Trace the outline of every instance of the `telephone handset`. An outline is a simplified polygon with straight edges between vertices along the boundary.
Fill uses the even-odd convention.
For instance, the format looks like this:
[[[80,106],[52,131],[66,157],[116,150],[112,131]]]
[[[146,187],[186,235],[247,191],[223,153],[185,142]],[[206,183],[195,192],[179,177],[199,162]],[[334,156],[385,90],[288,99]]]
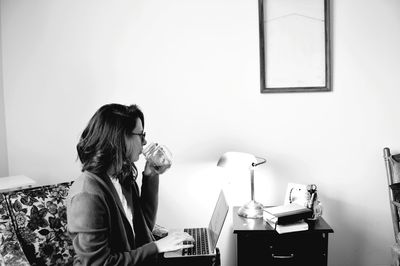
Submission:
[[[317,186],[314,184],[309,184],[311,185],[307,185],[307,191],[309,192],[310,196],[309,200],[307,204],[307,207],[311,209],[313,209],[315,201],[317,197]]]

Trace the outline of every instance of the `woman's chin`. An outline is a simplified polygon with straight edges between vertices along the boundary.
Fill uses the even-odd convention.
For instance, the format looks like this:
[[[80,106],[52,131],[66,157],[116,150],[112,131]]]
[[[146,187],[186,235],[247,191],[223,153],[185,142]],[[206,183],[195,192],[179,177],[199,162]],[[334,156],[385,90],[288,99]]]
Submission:
[[[136,156],[132,158],[132,162],[137,162],[139,159],[139,155]]]

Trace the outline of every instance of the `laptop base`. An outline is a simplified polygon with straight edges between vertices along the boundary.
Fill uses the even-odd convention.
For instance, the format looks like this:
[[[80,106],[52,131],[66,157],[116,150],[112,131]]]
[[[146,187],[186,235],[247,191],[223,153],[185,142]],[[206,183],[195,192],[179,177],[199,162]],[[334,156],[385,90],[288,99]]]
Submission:
[[[160,259],[161,265],[166,266],[189,266],[187,265],[194,266],[219,266],[221,265],[220,260],[220,253],[218,248],[216,248],[215,253],[214,255],[210,256],[204,256],[186,257],[188,256],[173,258],[165,258],[162,253],[161,255],[160,253]]]

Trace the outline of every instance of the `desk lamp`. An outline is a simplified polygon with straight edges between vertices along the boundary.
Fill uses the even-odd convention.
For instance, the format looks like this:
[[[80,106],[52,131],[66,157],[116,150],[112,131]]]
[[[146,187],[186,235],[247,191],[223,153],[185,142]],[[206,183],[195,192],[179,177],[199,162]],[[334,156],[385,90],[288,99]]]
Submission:
[[[251,154],[240,152],[227,152],[221,156],[217,164],[217,166],[228,168],[233,170],[238,169],[242,169],[247,168],[249,171],[251,186],[251,200],[239,208],[238,215],[247,218],[263,218],[263,205],[254,200],[254,168],[266,162],[266,159],[255,156]]]

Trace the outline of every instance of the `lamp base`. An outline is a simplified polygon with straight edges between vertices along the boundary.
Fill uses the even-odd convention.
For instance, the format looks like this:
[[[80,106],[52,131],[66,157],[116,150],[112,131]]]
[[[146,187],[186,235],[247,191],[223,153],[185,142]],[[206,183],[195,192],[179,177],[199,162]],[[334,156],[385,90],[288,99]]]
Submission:
[[[263,216],[263,205],[253,200],[252,200],[240,207],[238,211],[238,215],[247,218],[251,218],[255,219],[262,218]]]

